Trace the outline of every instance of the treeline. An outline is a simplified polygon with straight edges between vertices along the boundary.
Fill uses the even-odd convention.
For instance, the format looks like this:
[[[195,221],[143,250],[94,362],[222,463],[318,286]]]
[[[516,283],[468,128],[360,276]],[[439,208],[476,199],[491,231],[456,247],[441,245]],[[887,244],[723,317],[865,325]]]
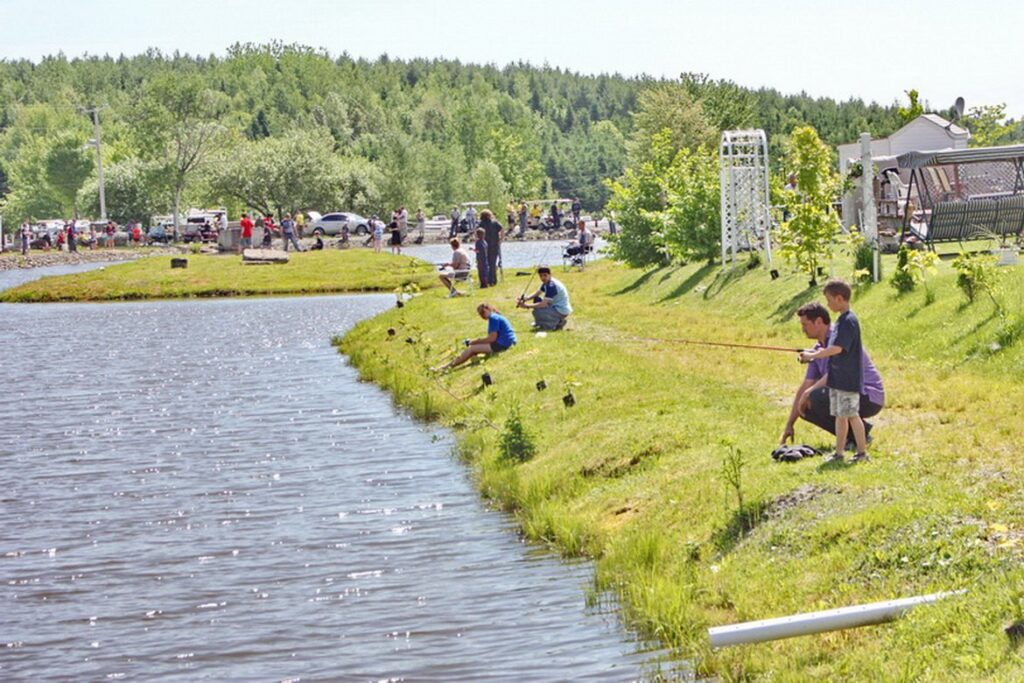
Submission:
[[[226,205],[234,214],[246,207],[275,212],[309,208],[379,212],[401,205],[441,213],[463,200],[487,200],[500,209],[510,200],[557,196],[580,197],[587,211],[601,211],[610,196],[604,179],[622,177],[637,138],[639,102],[644,93],[666,90],[702,101],[709,144],[720,126],[766,128],[775,150],[796,125],[811,124],[829,145],[853,140],[862,129],[885,136],[901,124],[896,107],[739,88],[732,83],[691,75],[670,81],[612,75],[581,75],[556,68],[514,64],[502,68],[439,60],[355,59],[301,46],[244,44],[232,47],[225,56],[164,55],[155,49],[134,57],[47,57],[40,62],[0,60],[0,211],[8,226],[26,217],[41,218],[99,214],[92,119],[84,110],[99,106],[108,215],[118,220],[148,220],[153,215],[202,204]]]

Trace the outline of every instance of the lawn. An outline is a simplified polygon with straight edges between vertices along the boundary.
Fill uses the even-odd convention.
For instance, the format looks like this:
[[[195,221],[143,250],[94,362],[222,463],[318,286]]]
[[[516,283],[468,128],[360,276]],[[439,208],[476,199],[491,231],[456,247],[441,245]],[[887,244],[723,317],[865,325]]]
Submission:
[[[0,302],[105,301],[168,298],[318,294],[347,292],[388,291],[410,284],[427,287],[437,284],[434,269],[428,264],[413,258],[374,253],[368,250],[354,249],[345,251],[333,250],[292,253],[288,264],[266,265],[243,265],[240,257],[233,255],[188,255],[188,268],[170,268],[171,257],[152,257],[78,274],[44,278],[0,293]]]
[[[626,622],[694,663],[700,672],[728,679],[933,680],[1024,679],[1024,656],[1002,629],[1024,616],[1024,519],[1020,408],[1024,403],[1024,342],[1020,342],[1024,268],[1001,269],[1004,313],[986,299],[967,305],[947,261],[915,292],[900,296],[886,283],[857,287],[853,302],[870,352],[886,382],[887,407],[877,418],[870,464],[823,466],[820,458],[779,465],[768,456],[778,439],[803,368],[787,353],[704,347],[640,339],[683,338],[798,347],[807,345],[792,314],[801,303],[823,297],[803,276],[786,275],[772,282],[765,270],[694,265],[639,271],[600,261],[581,273],[555,273],[569,286],[576,310],[566,331],[539,336],[528,332],[529,316],[511,304],[527,278],[511,278],[496,289],[449,301],[437,289],[359,325],[337,344],[366,378],[384,386],[415,415],[452,427],[483,494],[516,516],[526,535],[569,555],[593,557],[598,571],[594,596],[607,592],[620,598]],[[894,624],[713,651],[706,645],[709,626],[955,589],[967,594],[916,610]],[[428,370],[458,349],[460,339],[484,335],[485,325],[473,310],[485,297],[508,314],[521,336],[518,347],[495,358],[438,377]],[[499,455],[499,442],[514,411],[521,414],[538,452],[524,463]],[[826,448],[829,435],[799,422],[797,440]],[[738,485],[724,475],[727,462],[740,472]],[[571,390],[577,403],[567,408],[561,398]],[[485,370],[495,382],[483,387]]]

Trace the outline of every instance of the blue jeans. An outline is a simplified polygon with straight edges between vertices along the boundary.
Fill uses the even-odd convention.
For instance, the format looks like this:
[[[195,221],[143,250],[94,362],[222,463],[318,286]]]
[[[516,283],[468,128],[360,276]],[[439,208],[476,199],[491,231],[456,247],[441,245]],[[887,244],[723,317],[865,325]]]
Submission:
[[[284,251],[288,251],[289,240],[294,246],[297,251],[303,251],[294,233],[285,233],[282,237]]]

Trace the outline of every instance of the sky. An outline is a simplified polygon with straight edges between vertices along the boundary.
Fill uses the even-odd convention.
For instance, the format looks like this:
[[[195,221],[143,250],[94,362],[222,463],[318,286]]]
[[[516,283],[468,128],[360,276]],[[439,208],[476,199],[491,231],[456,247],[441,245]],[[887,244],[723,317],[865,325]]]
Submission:
[[[521,61],[593,74],[602,72],[675,78],[682,72],[699,72],[753,87],[769,86],[785,93],[805,93],[844,100],[854,97],[886,104],[905,99],[903,91],[915,87],[933,109],[947,109],[959,95],[971,106],[1006,103],[1008,116],[1024,119],[1024,35],[1024,0],[980,0],[970,3],[941,0],[839,1],[833,0],[633,0],[519,0],[515,2],[471,0],[0,0],[0,58],[33,60],[62,51],[66,56],[137,54],[153,46],[163,51],[223,55],[230,44],[279,40],[372,59],[383,53],[395,58],[437,57],[500,65]]]

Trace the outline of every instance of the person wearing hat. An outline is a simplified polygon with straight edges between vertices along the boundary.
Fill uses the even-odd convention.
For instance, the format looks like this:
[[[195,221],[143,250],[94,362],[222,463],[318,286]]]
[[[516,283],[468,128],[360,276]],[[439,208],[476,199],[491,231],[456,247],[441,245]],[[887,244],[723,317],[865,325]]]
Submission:
[[[563,284],[552,276],[550,267],[540,266],[537,271],[541,284],[540,288],[530,297],[521,296],[517,301],[517,308],[531,309],[534,319],[535,327],[542,330],[558,330],[563,328],[568,317],[573,311],[567,290]]]

